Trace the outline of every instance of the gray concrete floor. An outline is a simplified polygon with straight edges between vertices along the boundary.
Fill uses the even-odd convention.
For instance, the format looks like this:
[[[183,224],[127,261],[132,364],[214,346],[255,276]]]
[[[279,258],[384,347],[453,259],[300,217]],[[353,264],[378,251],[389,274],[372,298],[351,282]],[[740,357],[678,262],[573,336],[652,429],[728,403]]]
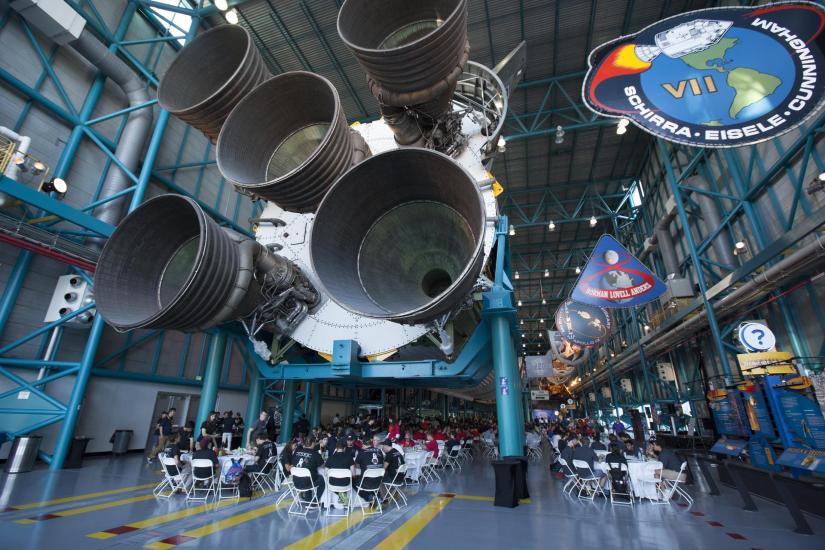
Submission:
[[[394,509],[379,517],[339,519],[312,512],[307,519],[288,517],[286,507],[274,509],[274,498],[269,495],[216,508],[186,503],[183,497],[155,501],[150,490],[161,478],[140,456],[86,459],[83,469],[50,473],[44,469],[0,478],[0,542],[0,548],[18,549],[135,548],[253,548],[257,550],[277,548],[364,548],[459,549],[504,548],[508,550],[540,548],[607,549],[618,548],[792,549],[825,548],[825,521],[808,517],[817,536],[805,536],[792,533],[793,523],[784,507],[758,498],[759,512],[743,512],[738,496],[724,486],[720,497],[707,496],[697,484],[688,488],[696,500],[693,506],[640,504],[633,508],[611,507],[608,501],[582,502],[561,494],[562,480],[553,479],[543,464],[532,463],[529,474],[530,502],[513,509],[493,507],[491,500],[494,482],[491,465],[478,460],[459,473],[445,475],[444,482],[408,488],[409,506],[399,511]],[[452,498],[440,497],[441,492],[455,494]]]

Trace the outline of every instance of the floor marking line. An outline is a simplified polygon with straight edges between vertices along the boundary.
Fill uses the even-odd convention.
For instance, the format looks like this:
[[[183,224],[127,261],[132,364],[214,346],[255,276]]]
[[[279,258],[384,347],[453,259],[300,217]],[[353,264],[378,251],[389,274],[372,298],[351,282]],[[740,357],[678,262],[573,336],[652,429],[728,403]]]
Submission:
[[[124,505],[154,499],[155,495],[151,494],[143,495],[114,501],[110,501],[76,508],[71,508],[15,521],[19,524],[27,524],[65,517],[69,517]]]
[[[209,523],[197,528],[145,545],[145,548],[156,550],[165,550],[191,540],[201,538],[220,531],[258,518],[290,505],[292,500],[286,500],[278,504],[272,504],[258,508],[218,521]]]
[[[380,543],[375,546],[374,550],[396,550],[404,547],[415,538],[421,530],[433,520],[450,502],[453,498],[440,496],[433,499],[414,515],[399,527]]]
[[[88,534],[86,536],[90,538],[105,540],[113,537],[149,527],[156,526],[176,520],[196,515],[205,512],[222,508],[237,503],[230,500],[223,500],[216,505],[212,504],[205,504],[198,506],[184,509],[162,515],[152,517]]]
[[[495,500],[494,497],[487,496],[471,495],[467,495],[453,494],[450,498],[461,500],[487,501],[491,502]],[[528,499],[519,499],[519,504],[530,504],[532,500]]]
[[[156,486],[158,483],[151,483],[115,489],[59,498],[46,501],[42,501],[19,505],[8,506],[0,510],[0,513],[10,511],[17,511],[37,508],[89,499],[104,496],[106,496],[143,489]]]
[[[344,517],[333,523],[324,525],[322,528],[307,536],[283,548],[283,550],[312,550],[336,537],[348,529],[362,522],[366,517],[360,509],[348,517]]]

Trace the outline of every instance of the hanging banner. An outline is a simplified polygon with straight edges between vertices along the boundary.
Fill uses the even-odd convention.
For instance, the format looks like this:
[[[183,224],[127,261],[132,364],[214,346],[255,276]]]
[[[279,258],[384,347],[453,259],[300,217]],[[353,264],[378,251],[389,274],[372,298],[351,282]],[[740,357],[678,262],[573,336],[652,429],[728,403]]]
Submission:
[[[548,400],[550,395],[549,390],[531,390],[531,400],[537,401],[538,400]]]
[[[590,348],[598,346],[610,336],[612,329],[612,320],[609,311],[601,307],[568,299],[556,310],[555,319],[556,327],[563,338],[569,341],[584,347]]]
[[[525,357],[525,365],[526,373],[528,378],[545,378],[553,375],[553,371],[552,358],[548,355],[530,356]]]
[[[643,264],[625,249],[616,239],[609,235],[602,235],[596,245],[571,293],[571,298],[578,302],[606,308],[616,308],[638,306],[649,302],[661,296],[667,289],[666,285]]]
[[[589,350],[577,344],[572,343],[564,339],[560,332],[556,331],[548,331],[548,340],[554,360],[553,363],[554,371],[560,375],[566,375],[573,372],[572,368],[586,361],[589,357]]]
[[[680,14],[655,23],[633,35],[622,37],[597,47],[588,57],[589,69],[583,84],[583,98],[586,105],[600,115],[626,118],[645,131],[669,141],[703,147],[739,147],[771,139],[800,125],[822,105],[825,92],[824,60],[825,42],[825,8],[812,2],[788,2],[746,7],[712,8]]]

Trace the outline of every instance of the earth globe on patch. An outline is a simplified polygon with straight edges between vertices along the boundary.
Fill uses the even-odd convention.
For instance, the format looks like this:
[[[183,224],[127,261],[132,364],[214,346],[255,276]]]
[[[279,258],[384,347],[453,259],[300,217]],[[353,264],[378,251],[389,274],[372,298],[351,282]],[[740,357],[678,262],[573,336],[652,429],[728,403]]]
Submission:
[[[791,92],[794,83],[796,63],[789,52],[777,41],[759,32],[733,27],[716,44],[705,50],[674,59],[662,54],[655,58],[650,69],[640,75],[641,83],[649,102],[667,118],[698,125],[717,126],[739,125],[760,117],[781,105]],[[694,95],[689,84],[679,84],[695,78],[700,86],[701,95]],[[705,76],[711,76],[716,92],[710,92],[706,84]]]

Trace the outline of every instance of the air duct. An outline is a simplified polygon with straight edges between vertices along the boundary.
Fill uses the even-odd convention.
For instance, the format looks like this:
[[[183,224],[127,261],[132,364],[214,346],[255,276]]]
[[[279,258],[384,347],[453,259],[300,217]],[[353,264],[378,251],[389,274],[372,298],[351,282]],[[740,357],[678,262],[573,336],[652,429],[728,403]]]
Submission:
[[[284,209],[299,212],[313,212],[332,183],[352,166],[369,155],[369,150],[361,135],[349,128],[335,87],[322,76],[307,72],[288,72],[275,77],[260,85],[242,99],[226,120],[218,140],[216,158],[220,172],[242,192],[275,202]]]
[[[452,310],[471,292],[481,268],[483,239],[485,226],[485,210],[481,195],[472,177],[459,165],[443,154],[427,149],[410,148],[393,150],[372,157],[352,168],[331,187],[318,208],[312,230],[310,248],[313,268],[328,295],[345,309],[360,315],[412,324],[430,321]]]
[[[673,240],[669,231],[667,228],[659,228],[658,225],[654,232],[658,246],[665,268],[667,275],[671,275],[680,276],[680,267],[674,246]]]
[[[250,35],[243,27],[236,25],[221,25],[199,35],[188,43],[178,54],[159,83],[157,92],[159,104],[173,115],[206,134],[213,143],[217,141],[220,130],[226,118],[237,103],[270,75]]]
[[[199,331],[229,320],[249,318],[258,314],[260,322],[275,322],[281,331],[290,330],[318,300],[318,295],[297,267],[289,261],[272,253],[257,242],[221,227],[207,216],[195,200],[179,195],[161,195],[146,202],[126,217],[108,240],[99,258],[95,278],[96,307],[110,325],[121,331],[150,328]]]
[[[337,23],[339,34],[367,74],[371,92],[379,101],[385,120],[395,134],[396,141],[401,145],[421,145],[424,141],[424,133],[432,129],[440,117],[449,111],[453,92],[469,57],[469,43],[467,39],[467,0],[388,0],[380,2],[365,0],[347,0],[340,10]]]

